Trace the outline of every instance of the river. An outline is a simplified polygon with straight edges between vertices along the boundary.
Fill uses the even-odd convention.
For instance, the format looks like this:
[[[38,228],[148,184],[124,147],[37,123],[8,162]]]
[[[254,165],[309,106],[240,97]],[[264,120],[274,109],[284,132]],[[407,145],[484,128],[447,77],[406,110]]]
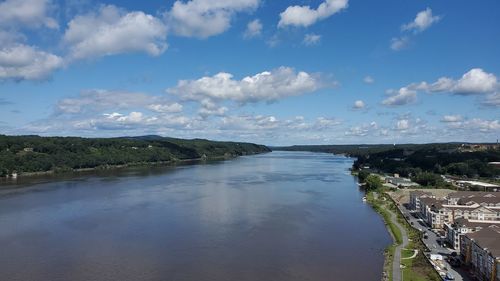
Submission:
[[[207,164],[173,167],[121,170],[104,173],[26,183],[21,180],[15,185],[3,186],[0,196],[0,280],[18,281],[115,280],[147,281],[151,280],[210,281],[264,281],[381,280],[384,248],[392,242],[380,216],[362,201],[363,194],[358,188],[356,178],[348,173],[353,159],[328,154],[301,152],[273,152]]]

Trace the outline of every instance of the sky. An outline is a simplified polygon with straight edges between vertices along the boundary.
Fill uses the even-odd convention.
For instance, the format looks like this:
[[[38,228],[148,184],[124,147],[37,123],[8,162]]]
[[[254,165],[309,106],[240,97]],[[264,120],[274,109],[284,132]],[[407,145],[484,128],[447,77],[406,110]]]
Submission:
[[[149,135],[254,142],[268,145],[460,142],[495,142],[500,136],[500,0],[469,1],[461,0],[298,0],[282,1],[260,0],[150,0],[146,1],[44,0],[0,0],[0,134],[21,135],[107,137]]]

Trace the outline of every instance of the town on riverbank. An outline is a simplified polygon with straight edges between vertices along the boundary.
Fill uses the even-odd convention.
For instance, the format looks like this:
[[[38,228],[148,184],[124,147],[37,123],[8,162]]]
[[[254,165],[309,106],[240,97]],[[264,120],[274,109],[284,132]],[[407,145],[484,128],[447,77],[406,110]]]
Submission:
[[[357,175],[361,186],[367,190],[366,200],[381,214],[396,243],[386,250],[385,280],[465,280],[500,281],[500,143],[454,143],[374,145],[345,145],[297,146],[278,148],[284,150],[302,150],[340,154],[355,158],[352,170],[353,174]]]
[[[377,174],[368,174],[364,171],[360,171],[358,175],[363,184],[367,188],[369,201],[384,218],[389,229],[395,238],[396,247],[388,249],[388,260],[386,267],[387,273],[393,265],[394,270],[386,275],[388,280],[434,280],[434,275],[425,269],[426,265],[433,268],[438,275],[444,280],[466,280],[495,281],[500,280],[500,193],[497,185],[485,182],[475,181],[452,180],[445,177],[455,189],[423,189],[409,179],[399,177],[398,175],[388,176]],[[413,259],[423,258],[423,264],[413,263],[408,265],[408,261],[400,256],[409,251]],[[473,191],[478,189],[487,191]]]

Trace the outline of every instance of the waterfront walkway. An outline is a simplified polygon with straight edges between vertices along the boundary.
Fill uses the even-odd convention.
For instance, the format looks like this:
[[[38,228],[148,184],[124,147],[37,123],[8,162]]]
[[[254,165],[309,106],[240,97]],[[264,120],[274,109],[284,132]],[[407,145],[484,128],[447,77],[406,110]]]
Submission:
[[[395,213],[388,209],[387,210],[391,215],[391,220],[394,225],[399,229],[402,235],[402,244],[400,244],[395,248],[393,260],[393,269],[392,280],[395,281],[402,281],[401,255],[402,249],[407,247],[407,246],[409,242],[407,233],[405,228],[398,222],[397,217]]]

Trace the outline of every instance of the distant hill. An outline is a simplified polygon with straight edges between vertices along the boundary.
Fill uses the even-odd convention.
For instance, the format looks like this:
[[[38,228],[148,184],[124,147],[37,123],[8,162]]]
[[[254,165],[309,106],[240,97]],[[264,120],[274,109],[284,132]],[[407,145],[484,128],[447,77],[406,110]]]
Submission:
[[[0,135],[0,176],[5,176],[14,173],[27,173],[100,168],[122,165],[135,165],[174,162],[195,159],[217,159],[268,152],[271,150],[263,145],[239,142],[225,142],[196,139],[189,140],[163,137],[153,135],[133,137],[109,138],[52,137],[28,136],[10,136]]]

